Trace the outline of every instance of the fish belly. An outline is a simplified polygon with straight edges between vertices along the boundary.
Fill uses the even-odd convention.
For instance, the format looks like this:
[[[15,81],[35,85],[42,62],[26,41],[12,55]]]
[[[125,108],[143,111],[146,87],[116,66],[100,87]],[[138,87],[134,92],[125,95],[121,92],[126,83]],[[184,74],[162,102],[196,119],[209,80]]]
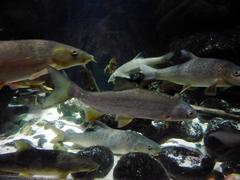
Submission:
[[[31,59],[32,60],[13,61],[8,62],[0,64],[0,82],[4,82],[6,84],[19,81],[30,79],[36,74],[40,72],[42,70],[47,66],[47,61],[35,61]],[[40,74],[38,76],[42,75],[44,74]]]

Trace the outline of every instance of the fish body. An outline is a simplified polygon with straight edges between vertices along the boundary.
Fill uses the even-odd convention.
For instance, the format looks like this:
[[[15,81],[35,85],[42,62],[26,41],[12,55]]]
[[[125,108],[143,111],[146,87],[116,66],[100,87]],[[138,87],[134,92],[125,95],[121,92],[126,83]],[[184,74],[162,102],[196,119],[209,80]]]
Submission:
[[[139,69],[141,64],[146,64],[144,65],[152,66],[166,62],[166,60],[171,59],[169,58],[173,57],[173,52],[166,54],[162,56],[158,57],[144,58],[137,56],[135,58],[128,62],[122,65],[117,69],[116,70],[110,77],[108,81],[109,82],[115,82],[116,77],[127,78],[125,79],[130,79],[130,75],[133,73],[137,72]]]
[[[77,154],[61,151],[53,150],[46,150],[38,149],[34,148],[28,144],[23,144],[28,148],[21,149],[16,152],[4,154],[0,154],[0,170],[5,172],[9,172],[20,173],[25,176],[40,175],[55,175],[61,178],[65,178],[69,173],[78,172],[88,172],[96,170],[100,166],[92,160],[88,158],[81,156]],[[20,144],[25,143],[24,141]]]
[[[161,69],[156,69],[143,65],[140,67],[142,72],[146,77],[146,79],[150,79],[165,80],[178,84],[190,87],[206,87],[213,91],[213,95],[215,93],[216,87],[228,87],[236,85],[240,85],[240,67],[232,63],[225,60],[210,58],[201,58],[194,55],[189,52],[182,50],[182,53],[189,55],[191,59],[185,63]]]
[[[142,152],[147,153],[151,155],[157,155],[160,150],[159,144],[137,132],[129,130],[123,130],[113,129],[107,126],[100,122],[94,124],[94,130],[86,131],[82,133],[68,132],[69,131],[64,132],[52,126],[53,125],[46,124],[45,127],[50,128],[57,134],[56,140],[51,141],[56,143],[56,141],[67,142],[71,142],[84,148],[87,147],[98,145],[104,146],[109,148],[114,154],[121,155],[131,152]]]
[[[152,119],[156,121],[167,120],[177,121],[182,120],[186,120],[192,117],[188,115],[195,112],[188,104],[184,102],[180,99],[163,94],[158,94],[154,92],[136,88],[137,89],[132,89],[120,91],[108,91],[99,93],[97,92],[82,92],[84,94],[76,97],[80,97],[81,101],[96,110],[103,113],[108,114],[116,114],[121,116],[130,117],[141,118]]]
[[[92,56],[81,50],[71,46],[57,42],[53,41],[43,40],[18,40],[14,41],[0,41],[0,87],[10,83],[15,82],[26,80],[31,80],[36,78],[42,75],[47,74],[46,67],[49,65],[59,70],[79,65],[83,65],[95,59]]]
[[[48,70],[51,77],[55,85],[55,89],[53,93],[47,98],[43,105],[44,108],[49,107],[56,104],[68,99],[72,97],[77,97],[80,101],[89,106],[95,110],[104,114],[115,114],[119,116],[127,117],[142,118],[151,119],[157,121],[165,120],[172,121],[176,121],[189,120],[195,118],[197,114],[195,110],[187,103],[180,99],[176,97],[169,96],[165,94],[158,94],[154,92],[141,89],[131,89],[129,90],[115,91],[95,92],[85,91],[75,84],[63,76],[57,71],[49,66]]]

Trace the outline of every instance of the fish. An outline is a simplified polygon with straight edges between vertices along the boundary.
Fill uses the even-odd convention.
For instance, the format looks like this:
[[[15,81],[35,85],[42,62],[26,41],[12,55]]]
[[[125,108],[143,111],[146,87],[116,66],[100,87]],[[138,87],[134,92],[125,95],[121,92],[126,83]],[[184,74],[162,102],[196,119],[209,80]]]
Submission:
[[[99,122],[94,122],[93,130],[85,131],[82,133],[76,133],[73,131],[67,131],[65,132],[55,127],[50,123],[46,121],[42,121],[44,122],[39,122],[38,126],[43,126],[47,129],[51,129],[57,136],[50,141],[54,144],[61,142],[73,142],[75,147],[85,148],[97,145],[108,147],[115,155],[123,155],[130,152],[141,152],[146,153],[153,156],[157,156],[160,151],[160,145],[156,142],[135,131],[129,130],[125,130],[115,129],[111,128],[103,123]]]
[[[237,65],[225,60],[220,59],[208,58],[204,58],[198,57],[190,52],[185,50],[181,50],[182,55],[190,58],[186,63],[180,64],[161,69],[156,69],[149,66],[143,65],[140,66],[141,72],[145,75],[145,79],[149,79],[164,80],[172,82],[184,86],[181,92],[182,93],[188,89],[192,87],[205,87],[205,95],[217,95],[217,87],[223,87],[240,86],[240,66]]]
[[[43,75],[47,74],[46,67],[49,65],[56,68],[56,69],[60,70],[80,65],[84,65],[90,62],[90,61],[94,61],[94,57],[86,52],[80,49],[61,43],[55,41],[45,40],[15,40],[11,41],[0,41],[0,89],[5,85],[11,85],[11,83],[15,83],[16,86],[18,82],[28,80],[32,80],[37,78]]]
[[[117,66],[117,59],[114,57],[110,59],[108,63],[104,69],[104,74],[108,75],[106,76],[111,76],[111,74],[113,74],[115,70],[116,72]]]
[[[116,77],[124,78],[129,79],[130,79],[130,75],[138,71],[140,67],[141,64],[144,64],[149,66],[153,66],[159,64],[164,63],[168,60],[172,58],[174,54],[175,53],[171,52],[169,53],[159,57],[157,57],[143,58],[138,55],[134,58],[128,62],[122,65],[114,71],[114,73],[109,77],[108,82],[108,83],[113,82],[114,84]]]
[[[196,117],[197,113],[188,103],[177,97],[170,96],[166,94],[158,93],[151,91],[137,88],[119,91],[112,91],[96,92],[86,91],[81,88],[77,85],[52,67],[47,67],[48,71],[53,83],[55,87],[54,91],[48,96],[42,105],[43,108],[47,108],[62,102],[73,97],[79,99],[86,107],[84,110],[86,119],[90,121],[94,121],[99,117],[104,114],[115,114],[118,122],[119,127],[123,127],[131,122],[133,118],[139,118],[150,119],[156,121],[156,122],[165,120],[168,121],[179,121],[190,120]]]
[[[79,156],[78,154],[68,152],[53,150],[46,150],[34,148],[29,141],[21,139],[22,140],[15,140],[15,145],[18,151],[4,154],[0,154],[0,171],[7,172],[18,173],[22,176],[44,175],[49,176],[49,175],[54,176],[58,176],[59,179],[65,179],[69,173],[80,172],[89,172],[97,170],[99,166],[96,162],[89,158],[83,156]]]

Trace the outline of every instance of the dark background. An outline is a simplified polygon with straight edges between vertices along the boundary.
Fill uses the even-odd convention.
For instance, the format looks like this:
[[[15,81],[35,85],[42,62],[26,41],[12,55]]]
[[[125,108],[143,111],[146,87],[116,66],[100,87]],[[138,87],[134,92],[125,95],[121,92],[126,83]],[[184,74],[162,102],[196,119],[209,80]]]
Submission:
[[[99,63],[87,65],[93,70],[99,85],[101,89],[108,89],[107,78],[103,73],[103,68],[111,57],[117,57],[120,65],[125,62],[134,57],[137,53],[142,52],[146,56],[158,56],[171,50],[177,50],[184,48],[192,51],[199,56],[203,56],[227,59],[239,64],[240,40],[240,25],[239,20],[240,10],[238,0],[130,0],[20,0],[0,0],[0,40],[29,39],[38,39],[36,38],[55,40],[75,46],[93,54]],[[68,71],[72,80],[79,81],[79,68],[74,68]]]

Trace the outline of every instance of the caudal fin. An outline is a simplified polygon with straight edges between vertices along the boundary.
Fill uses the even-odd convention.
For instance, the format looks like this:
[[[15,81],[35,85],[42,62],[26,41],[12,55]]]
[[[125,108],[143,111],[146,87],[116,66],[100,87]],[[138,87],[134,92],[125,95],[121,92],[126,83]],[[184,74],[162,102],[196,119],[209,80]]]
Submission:
[[[174,56],[174,52],[170,52],[162,56],[162,59],[166,61],[165,62],[169,60]],[[164,61],[163,60],[163,62],[164,62]]]
[[[50,76],[55,87],[54,91],[48,96],[42,106],[43,108],[47,108],[57,104],[63,102],[68,99],[71,98],[71,94],[70,93],[73,86],[73,82],[68,79],[65,77],[59,72],[53,68],[49,66],[47,69]]]
[[[140,67],[141,73],[144,74],[145,78],[143,79],[147,80],[154,79],[157,71],[157,69],[151,67],[143,64],[141,64]]]

